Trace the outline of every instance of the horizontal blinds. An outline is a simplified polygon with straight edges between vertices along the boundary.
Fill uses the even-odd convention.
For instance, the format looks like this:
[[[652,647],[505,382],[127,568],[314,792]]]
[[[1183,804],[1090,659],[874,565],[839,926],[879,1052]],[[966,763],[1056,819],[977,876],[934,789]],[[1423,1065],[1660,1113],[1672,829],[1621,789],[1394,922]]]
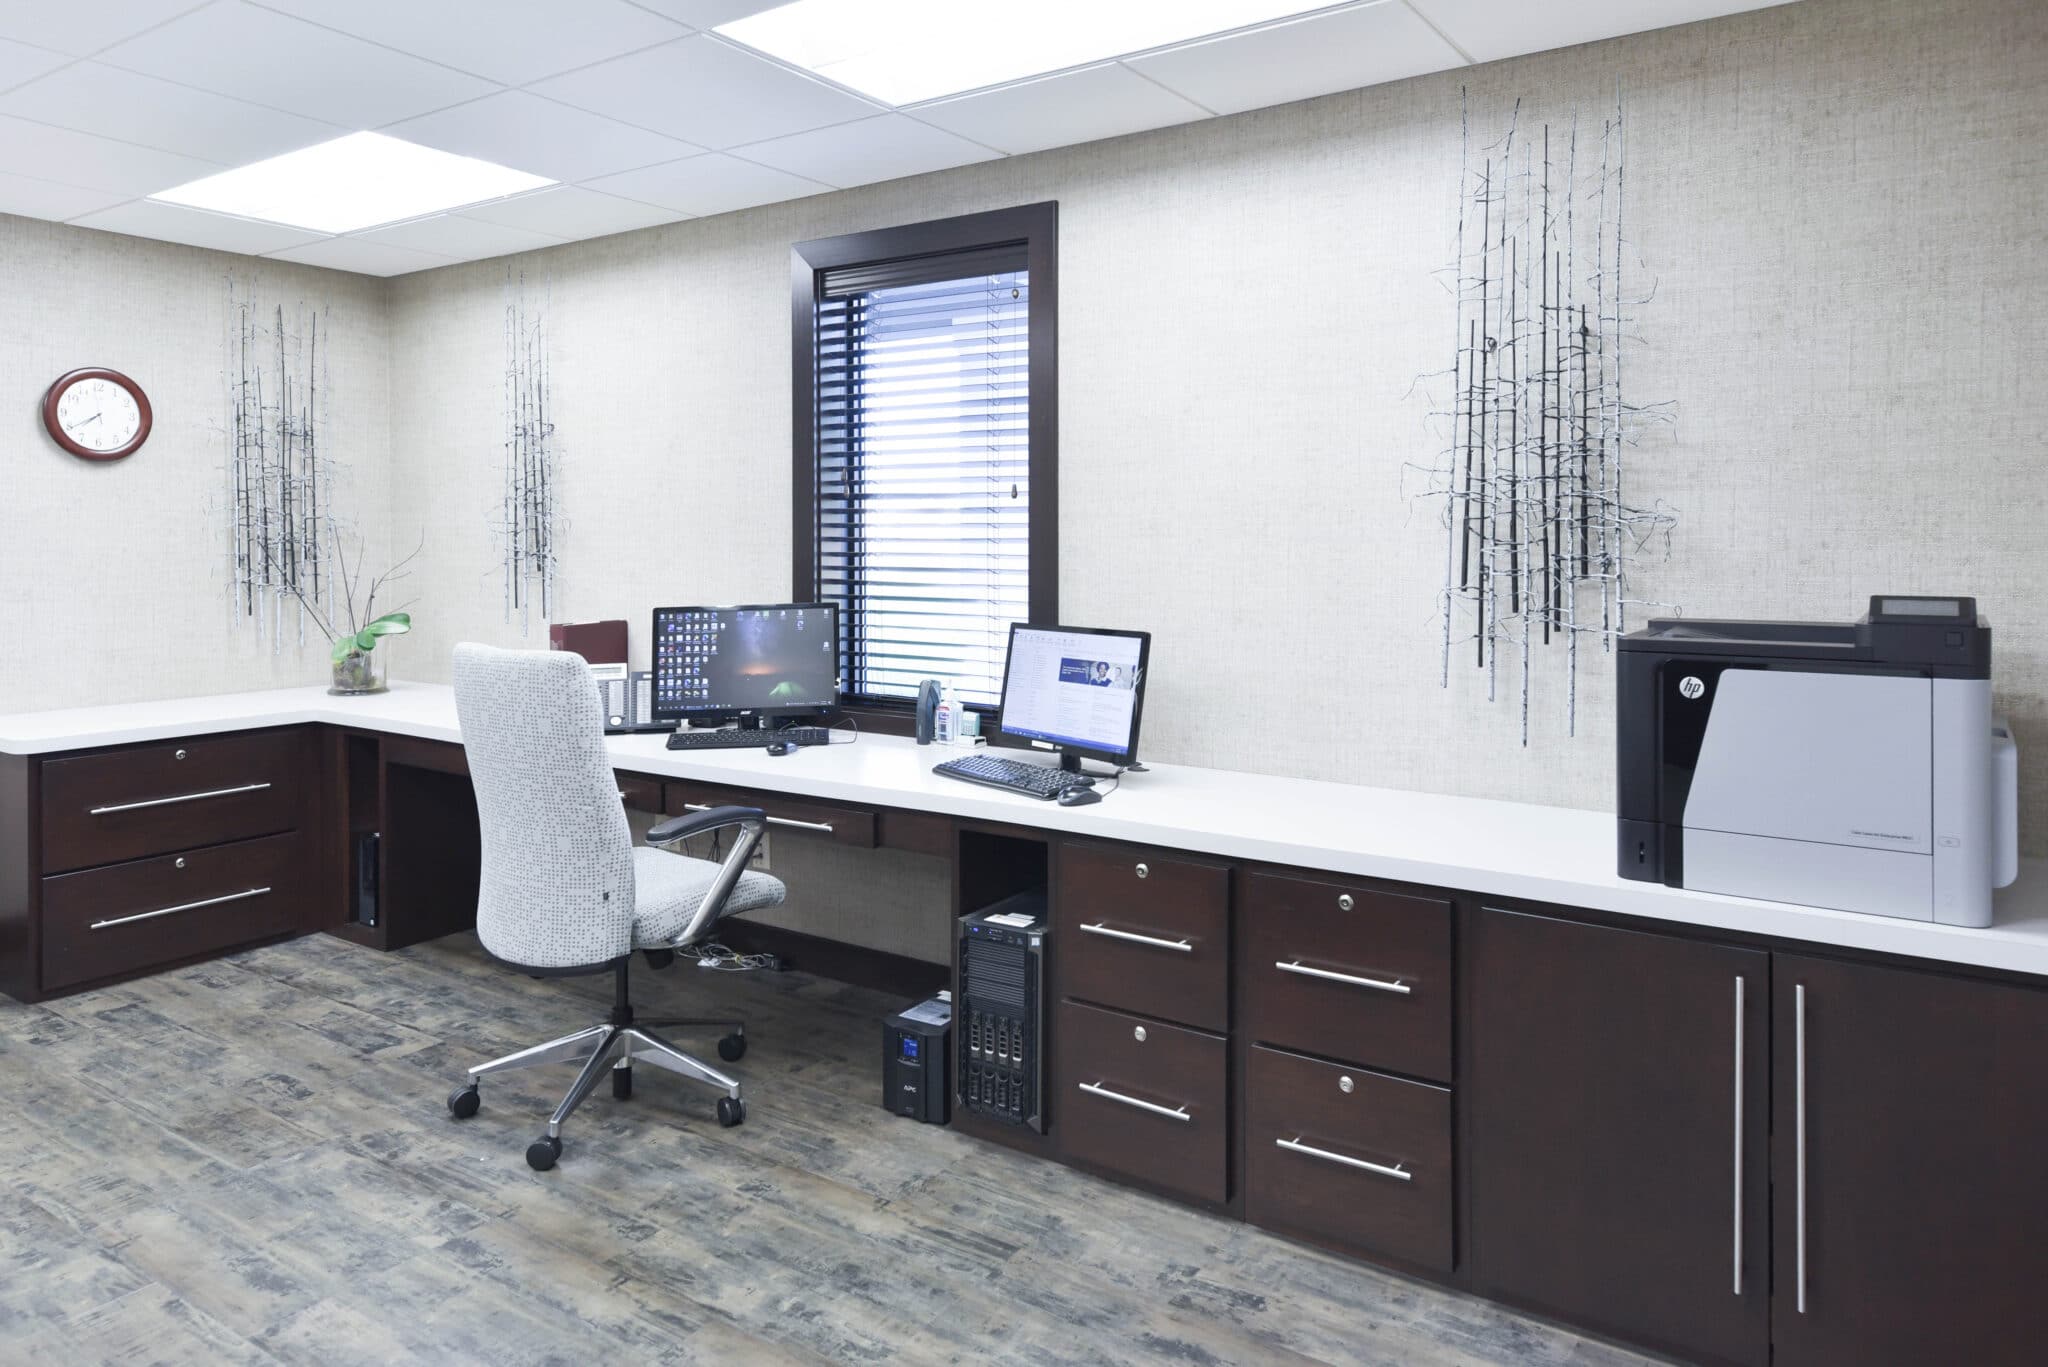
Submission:
[[[948,680],[966,703],[996,703],[1010,624],[1028,616],[1028,278],[1015,253],[973,253],[936,259],[948,272],[934,277],[934,261],[827,274],[815,324],[816,566],[819,598],[840,604],[845,638],[844,675],[848,694],[875,700],[912,699],[924,677]]]

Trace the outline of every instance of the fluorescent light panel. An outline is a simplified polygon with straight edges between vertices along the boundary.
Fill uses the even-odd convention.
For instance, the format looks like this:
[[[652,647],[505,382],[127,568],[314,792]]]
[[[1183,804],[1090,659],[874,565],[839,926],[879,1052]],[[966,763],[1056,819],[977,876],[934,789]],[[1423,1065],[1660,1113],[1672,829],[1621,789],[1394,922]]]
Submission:
[[[154,200],[326,233],[344,233],[448,210],[554,184],[546,178],[437,150],[373,132],[360,132],[197,180],[149,197]]]
[[[1036,0],[1004,6],[984,0],[796,0],[777,8],[716,27],[718,34],[892,105],[904,105],[1071,68],[1333,7],[1294,0]]]

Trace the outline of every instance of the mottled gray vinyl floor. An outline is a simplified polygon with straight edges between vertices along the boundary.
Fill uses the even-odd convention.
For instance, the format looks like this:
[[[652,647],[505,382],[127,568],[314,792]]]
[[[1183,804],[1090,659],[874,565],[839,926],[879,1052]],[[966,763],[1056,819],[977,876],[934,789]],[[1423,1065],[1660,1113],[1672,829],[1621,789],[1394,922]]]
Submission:
[[[636,1098],[615,1103],[605,1085],[569,1124],[561,1167],[533,1174],[522,1154],[573,1073],[563,1066],[487,1079],[481,1115],[456,1123],[442,1104],[466,1065],[599,1020],[605,980],[535,981],[493,966],[467,935],[390,956],[321,935],[35,1008],[0,1002],[0,1363],[744,1363],[807,1362],[1625,1364],[1644,1360],[1483,1303],[1402,1280],[1059,1168],[883,1114],[876,1102],[880,1015],[901,1003],[805,976],[636,971],[636,993],[646,1014],[703,1014],[722,1002],[749,1018],[748,1123],[720,1130],[710,1092],[642,1069]]]

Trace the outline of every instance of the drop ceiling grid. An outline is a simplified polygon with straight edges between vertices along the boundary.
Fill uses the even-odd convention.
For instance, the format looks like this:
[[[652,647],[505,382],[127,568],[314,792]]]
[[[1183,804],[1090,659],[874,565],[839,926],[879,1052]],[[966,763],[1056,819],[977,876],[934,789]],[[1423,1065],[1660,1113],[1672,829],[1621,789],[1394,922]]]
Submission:
[[[895,109],[721,37],[711,27],[771,6],[776,0],[589,0],[566,22],[557,0],[360,0],[41,0],[0,13],[0,122],[15,136],[0,135],[0,211],[378,274],[402,273],[1261,107],[1516,54],[1785,2],[1781,0],[1571,0],[1535,8],[1522,0],[1348,0],[1278,22]],[[362,126],[559,179],[561,185],[336,238],[159,204],[146,197],[183,180],[350,131]],[[697,72],[716,92],[694,104],[676,97],[675,71]],[[326,79],[281,79],[277,67],[297,63]]]

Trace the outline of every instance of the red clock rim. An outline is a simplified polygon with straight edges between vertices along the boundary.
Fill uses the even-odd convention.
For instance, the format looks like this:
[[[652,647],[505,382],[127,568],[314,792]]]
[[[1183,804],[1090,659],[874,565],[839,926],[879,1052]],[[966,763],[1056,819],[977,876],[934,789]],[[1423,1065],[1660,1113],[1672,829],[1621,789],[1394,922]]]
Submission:
[[[123,373],[104,367],[84,367],[65,373],[52,382],[44,397],[42,411],[45,428],[60,447],[79,458],[95,461],[116,461],[131,455],[144,444],[151,432],[153,415],[149,400],[138,384]],[[106,379],[118,385],[132,396],[138,405],[139,423],[135,436],[123,446],[109,451],[100,451],[85,447],[65,434],[57,417],[58,402],[64,392],[74,385],[88,379]]]

